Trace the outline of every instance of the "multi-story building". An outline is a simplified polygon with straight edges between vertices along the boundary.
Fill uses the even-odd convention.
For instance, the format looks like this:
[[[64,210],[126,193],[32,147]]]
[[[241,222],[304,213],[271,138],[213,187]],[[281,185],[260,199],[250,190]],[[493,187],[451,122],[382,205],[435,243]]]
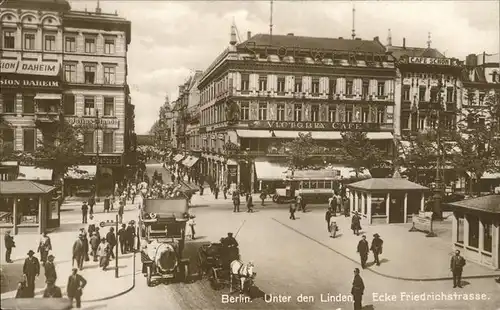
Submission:
[[[46,138],[44,134],[50,132],[61,116],[69,123],[84,127],[86,131],[81,138],[85,145],[85,155],[81,161],[81,165],[95,165],[99,159],[102,188],[110,187],[124,176],[125,167],[124,154],[133,149],[124,141],[131,141],[129,136],[133,134],[133,123],[129,120],[134,117],[127,82],[127,52],[130,41],[130,22],[114,14],[105,14],[98,8],[93,12],[70,11],[70,4],[66,0],[48,1],[22,0],[18,1],[7,1],[0,10],[2,37],[0,48],[1,56],[1,88],[0,103],[2,116],[12,127],[3,130],[4,141],[12,140],[15,150],[33,153],[37,146],[37,140]]]
[[[326,149],[338,146],[341,139],[341,131],[362,130],[380,149],[385,150],[390,160],[393,144],[393,123],[395,88],[394,84],[395,72],[394,62],[377,37],[371,40],[337,38],[333,39],[295,36],[294,34],[283,35],[249,34],[245,42],[237,44],[235,30],[233,25],[230,45],[206,70],[198,86],[201,92],[201,119],[200,130],[202,155],[206,160],[208,174],[218,182],[237,183],[253,191],[263,187],[263,182],[282,179],[283,166],[286,161],[284,142],[293,140],[301,132],[311,132],[312,138]],[[335,158],[339,166],[343,163],[341,158]],[[324,152],[318,158],[324,157],[328,152]]]

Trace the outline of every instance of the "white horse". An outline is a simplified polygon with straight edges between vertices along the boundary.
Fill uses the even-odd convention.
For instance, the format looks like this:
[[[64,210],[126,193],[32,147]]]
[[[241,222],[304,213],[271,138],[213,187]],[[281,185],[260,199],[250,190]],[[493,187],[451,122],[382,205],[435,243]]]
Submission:
[[[245,264],[240,260],[233,260],[230,265],[230,292],[233,292],[233,284],[234,280],[240,280],[240,292],[243,293],[244,289],[244,285],[247,280],[252,278],[254,274],[253,270],[254,266],[253,262],[249,262]]]

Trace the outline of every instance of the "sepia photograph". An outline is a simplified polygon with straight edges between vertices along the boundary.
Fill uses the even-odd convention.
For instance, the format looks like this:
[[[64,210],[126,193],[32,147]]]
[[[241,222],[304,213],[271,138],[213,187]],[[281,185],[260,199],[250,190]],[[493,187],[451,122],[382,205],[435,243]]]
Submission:
[[[5,310],[126,309],[163,310],[327,310],[500,310],[500,2],[496,0],[441,1],[241,0],[0,0],[0,308]]]

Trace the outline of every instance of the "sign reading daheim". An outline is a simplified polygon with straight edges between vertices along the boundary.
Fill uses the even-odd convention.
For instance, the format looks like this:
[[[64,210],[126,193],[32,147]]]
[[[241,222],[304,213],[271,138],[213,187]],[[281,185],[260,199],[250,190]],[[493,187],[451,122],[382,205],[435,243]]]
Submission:
[[[66,121],[70,124],[80,127],[92,128],[113,129],[118,129],[119,127],[119,120],[114,118],[107,119],[105,118],[100,118],[97,120],[94,118],[67,117],[66,117]]]
[[[358,123],[324,122],[306,122],[284,121],[254,121],[249,123],[249,128],[255,128],[278,129],[302,129],[319,130],[350,131],[375,131],[380,130],[380,124],[376,123]]]
[[[57,76],[60,70],[60,66],[58,63],[50,62],[25,61],[21,60],[22,61],[7,59],[2,59],[0,62],[0,72],[5,73],[12,73],[32,75],[53,76]]]
[[[17,87],[36,88],[60,88],[60,82],[57,80],[50,80],[35,78],[28,78],[18,77],[12,78],[10,77],[0,76],[0,87],[4,87],[13,88]]]

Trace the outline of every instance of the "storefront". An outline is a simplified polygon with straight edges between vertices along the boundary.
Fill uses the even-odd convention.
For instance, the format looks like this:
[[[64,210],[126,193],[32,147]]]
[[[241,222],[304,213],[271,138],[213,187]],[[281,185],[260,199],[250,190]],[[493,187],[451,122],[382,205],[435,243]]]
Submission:
[[[70,168],[64,177],[64,193],[68,196],[90,196],[95,185],[95,181],[96,175],[97,170],[95,165],[81,165]]]
[[[467,259],[488,267],[495,269],[500,268],[500,195],[489,195],[460,201],[447,204],[453,208],[452,243],[455,250],[460,250],[462,255]]]
[[[20,181],[0,181],[0,227],[10,229],[13,234],[22,233],[36,233],[40,234],[47,229],[59,226],[60,218],[60,210],[58,201],[53,198],[55,187],[27,180]]]
[[[0,162],[0,181],[7,181],[14,180],[17,178],[18,172],[18,162],[16,161],[6,161],[4,162]]]

